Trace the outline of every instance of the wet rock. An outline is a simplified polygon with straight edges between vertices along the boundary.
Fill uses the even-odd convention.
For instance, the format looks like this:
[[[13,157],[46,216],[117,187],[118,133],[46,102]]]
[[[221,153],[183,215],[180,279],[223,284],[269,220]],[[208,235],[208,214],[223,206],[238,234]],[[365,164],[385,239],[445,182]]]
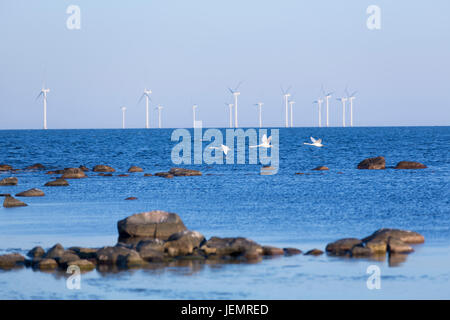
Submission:
[[[326,247],[326,252],[332,255],[338,255],[336,256],[344,255],[348,254],[354,246],[363,244],[362,243],[362,241],[358,239],[354,238],[344,238],[328,244]]]
[[[368,257],[372,255],[373,253],[371,249],[363,246],[361,245],[355,245],[351,250],[351,256],[354,257]]]
[[[27,170],[45,170],[45,166],[39,163],[38,163],[31,165],[26,167],[26,168],[23,169]]]
[[[44,258],[53,259],[62,257],[65,252],[65,250],[64,248],[60,243],[56,244],[48,250],[44,256]]]
[[[77,266],[80,270],[81,271],[90,271],[94,269],[95,269],[95,264],[88,260],[84,259],[80,259],[72,261],[71,261],[67,263],[67,267],[73,266]]]
[[[129,177],[129,174],[119,174],[118,177]]]
[[[123,263],[123,259],[129,255],[130,254],[134,252],[138,254],[136,251],[126,248],[122,246],[116,246],[112,247],[108,246],[100,249],[96,252],[96,256],[97,262],[100,264],[111,265],[117,265],[117,264],[120,258],[121,259],[121,263]]]
[[[18,184],[18,179],[15,177],[8,177],[1,180],[0,181],[0,186],[14,186]]]
[[[302,172],[299,172],[295,173],[295,175],[302,175],[306,174]]]
[[[166,251],[168,255],[173,257],[192,254],[195,249],[200,247],[205,241],[205,237],[201,233],[194,231],[184,230],[186,231],[179,232],[171,235],[168,239],[164,246]]]
[[[45,251],[42,247],[38,246],[36,246],[27,253],[27,257],[28,256],[32,258],[39,258],[44,256],[45,255]]]
[[[318,171],[325,171],[329,170],[329,168],[325,166],[319,166],[311,170]]]
[[[0,269],[11,269],[20,266],[24,265],[25,261],[25,257],[17,253],[12,253],[10,254],[0,255]]]
[[[70,262],[76,261],[80,259],[78,255],[69,251],[65,251],[60,257],[55,257],[54,260],[58,263],[60,267],[65,268],[67,268]]]
[[[150,173],[146,173],[145,172],[144,177],[150,177],[154,175]]]
[[[252,262],[256,262],[261,260],[261,257],[262,251],[256,248],[251,248],[246,250],[245,250],[242,255],[243,258],[248,261]]]
[[[172,234],[186,230],[185,226],[180,218],[177,214],[158,210],[154,211],[136,214],[119,221],[117,225],[118,226],[119,238],[138,237],[159,238],[157,239],[167,240]]]
[[[51,181],[46,183],[45,186],[52,186],[50,187],[59,186],[69,186],[69,183],[64,179],[57,179],[53,181]]]
[[[262,249],[263,250],[262,254],[266,256],[271,256],[284,255],[285,251],[283,249],[271,246],[263,246]]]
[[[427,166],[423,164],[418,162],[408,161],[401,161],[396,165],[395,169],[422,169],[427,168]]]
[[[164,259],[164,241],[157,239],[151,239],[153,240],[148,240],[140,241],[137,246],[137,250],[141,257],[143,259],[150,262],[162,262]]]
[[[258,254],[262,254],[263,250],[261,246],[255,242],[251,240],[244,238],[240,237],[234,238],[226,238],[212,237],[199,249],[203,250],[207,254],[214,254],[218,256],[231,256],[236,257],[246,252],[250,252],[256,250]]]
[[[381,156],[380,157],[370,158],[364,160],[359,163],[357,167],[359,169],[385,169],[385,158]]]
[[[32,189],[18,193],[18,194],[15,195],[18,197],[40,197],[45,196],[45,194],[42,190],[35,188]]]
[[[397,238],[390,237],[388,240],[387,245],[387,249],[390,254],[403,254],[410,253],[414,251],[414,249],[407,244],[401,240]]]
[[[80,169],[85,172],[88,172],[89,170],[90,169],[83,165],[80,165],[79,168]]]
[[[109,166],[105,165],[96,165],[93,169],[94,172],[115,172],[115,169]]]
[[[0,164],[0,172],[3,171],[9,171],[13,170],[13,167],[9,165],[5,164]]]
[[[284,248],[283,250],[286,256],[287,254],[288,256],[301,254],[303,252],[299,249],[295,248]]]
[[[98,249],[92,248],[74,247],[70,247],[69,250],[75,253],[81,259],[94,259],[97,257],[97,253]]]
[[[53,171],[49,171],[44,174],[50,175],[53,175],[64,174],[65,170],[51,170]]]
[[[305,253],[305,255],[309,255],[316,256],[322,255],[324,253],[323,251],[316,248],[311,250],[310,250]]]
[[[111,177],[113,176],[112,173],[99,173],[98,176]]]
[[[19,207],[23,207],[28,206],[27,204],[19,200],[14,198],[14,197],[9,196],[4,198],[3,207],[8,208]]]
[[[168,172],[157,172],[159,173],[155,173],[155,176],[159,177],[168,178],[172,178],[175,176]]]
[[[382,239],[373,239],[366,242],[365,243],[365,247],[369,248],[374,254],[386,254],[387,248],[387,241]]]
[[[423,236],[419,233],[407,230],[383,228],[376,231],[371,235],[363,239],[364,243],[373,240],[378,240],[387,241],[390,237],[398,239],[408,244],[417,244],[424,243],[425,240]]]
[[[137,166],[133,166],[129,168],[128,171],[128,172],[132,173],[139,172],[143,172],[143,169]]]
[[[138,200],[138,198],[136,197],[128,197],[124,200]]]
[[[76,179],[85,178],[86,176],[85,172],[79,168],[68,168],[64,170],[64,173],[61,178],[64,179]]]
[[[146,264],[146,262],[136,251],[132,251],[126,255],[119,255],[117,259],[117,266],[124,268],[137,268],[141,267]]]
[[[58,267],[58,263],[53,259],[45,258],[38,261],[34,264],[35,268],[37,268],[41,270],[53,270],[57,268]]]
[[[197,170],[188,169],[180,168],[171,168],[168,172],[174,176],[201,176],[202,174],[203,173]]]

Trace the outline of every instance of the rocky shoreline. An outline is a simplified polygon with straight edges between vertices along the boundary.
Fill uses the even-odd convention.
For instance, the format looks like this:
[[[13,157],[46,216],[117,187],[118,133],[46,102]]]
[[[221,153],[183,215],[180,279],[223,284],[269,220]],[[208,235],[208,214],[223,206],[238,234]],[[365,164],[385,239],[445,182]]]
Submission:
[[[207,240],[200,232],[188,230],[181,219],[177,214],[157,210],[133,215],[117,222],[117,227],[119,235],[117,245],[94,248],[72,247],[66,249],[59,243],[46,250],[41,247],[34,247],[28,252],[26,257],[18,253],[0,255],[0,269],[7,270],[23,267],[31,268],[35,270],[48,271],[66,270],[70,266],[78,266],[81,271],[86,272],[96,269],[101,272],[145,268],[155,266],[169,266],[175,262],[186,261],[195,261],[201,263],[254,263],[259,262],[268,257],[297,255],[303,252],[298,248],[280,248],[261,245],[252,240],[243,237],[223,238],[214,236]],[[405,256],[415,250],[408,244],[419,244],[425,241],[423,236],[415,232],[395,229],[380,229],[364,239],[349,238],[341,239],[327,245],[325,251],[329,256],[356,258],[379,258],[388,254],[390,259],[404,262]],[[323,255],[324,251],[317,249],[312,249],[303,254],[307,256],[316,256]]]

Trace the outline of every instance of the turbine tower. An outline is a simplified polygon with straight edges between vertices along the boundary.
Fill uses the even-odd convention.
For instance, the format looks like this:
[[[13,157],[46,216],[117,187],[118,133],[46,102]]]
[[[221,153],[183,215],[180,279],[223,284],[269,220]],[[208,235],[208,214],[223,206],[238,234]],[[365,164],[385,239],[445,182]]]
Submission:
[[[158,105],[155,109],[159,110],[158,111],[158,128],[161,129],[161,110],[164,108],[160,105]]]
[[[39,94],[36,98],[36,101],[42,94],[43,98],[43,129],[46,130],[47,130],[47,95],[50,90],[49,88],[45,88],[45,86],[44,84]]]
[[[346,101],[349,99],[345,97],[341,98],[338,98],[337,100],[342,102],[343,111],[342,114],[342,118],[343,116],[342,121],[343,121],[342,124],[343,127],[347,126],[345,124],[345,109]]]
[[[294,101],[290,101],[289,103],[290,107],[290,126],[292,129],[293,125],[293,104],[295,104],[295,102]]]
[[[193,116],[193,128],[196,128],[196,110],[198,107],[198,105],[194,105],[192,106]]]
[[[229,107],[229,128],[232,128],[233,126],[233,104],[231,103],[225,103],[225,105]]]
[[[313,102],[314,104],[318,104],[318,126],[321,127],[321,110],[322,104],[324,101],[324,100],[319,98],[319,99]]]
[[[238,126],[238,97],[240,94],[241,93],[237,91],[240,86],[242,83],[242,81],[240,81],[238,85],[235,88],[235,89],[228,88],[231,94],[233,95],[234,99],[234,105],[235,111],[234,115],[235,125],[236,129]]]
[[[283,95],[285,106],[285,127],[287,128],[289,125],[288,105],[288,100],[291,95],[289,92],[289,91],[291,87],[290,86],[287,90],[283,90],[283,88],[281,88]]]
[[[125,116],[126,110],[127,108],[125,107],[121,107],[122,113],[122,129],[125,129]]]
[[[254,105],[257,106],[258,106],[259,120],[259,128],[262,128],[262,109],[263,103],[261,102],[259,102]]]
[[[150,128],[149,121],[149,100],[151,100],[150,95],[153,92],[150,90],[144,89],[143,93],[139,101],[140,102],[145,96],[146,100],[146,128],[148,129]]]
[[[347,96],[350,103],[350,126],[353,127],[353,101],[355,98],[355,94],[356,96],[357,91],[354,92],[350,95],[348,95],[348,90],[347,92]]]

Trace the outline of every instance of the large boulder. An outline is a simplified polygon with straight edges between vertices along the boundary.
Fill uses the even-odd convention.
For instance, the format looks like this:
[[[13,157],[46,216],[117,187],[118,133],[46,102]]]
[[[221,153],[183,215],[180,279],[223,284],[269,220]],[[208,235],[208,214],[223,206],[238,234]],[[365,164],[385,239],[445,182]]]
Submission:
[[[3,171],[9,171],[13,170],[13,167],[9,165],[5,164],[0,164],[0,172]]]
[[[64,170],[64,173],[61,178],[64,179],[76,179],[85,178],[86,176],[85,172],[82,169],[78,168],[68,168]]]
[[[205,238],[200,232],[194,231],[184,230],[186,231],[179,232],[171,235],[168,240],[164,245],[165,249],[169,256],[173,257],[178,256],[188,255],[193,253],[194,249],[200,248],[200,246],[205,242]]]
[[[332,243],[327,244],[326,249],[327,253],[339,256],[348,254],[354,246],[363,244],[361,243],[363,242],[359,239],[353,238],[345,238],[336,241]]]
[[[0,255],[0,269],[10,269],[18,266],[22,266],[25,262],[25,258],[21,255],[17,253],[12,253],[10,254]]]
[[[422,169],[427,168],[427,166],[423,164],[418,162],[408,161],[401,161],[396,165],[395,169]]]
[[[32,189],[18,193],[15,195],[18,197],[40,197],[45,196],[45,194],[42,190],[35,188]]]
[[[23,207],[28,206],[27,204],[19,200],[14,198],[14,197],[9,196],[4,198],[3,207],[8,208],[19,207]]]
[[[57,180],[50,181],[45,184],[45,186],[55,187],[56,186],[69,186],[69,183],[64,179],[55,179]]]
[[[92,171],[97,172],[115,172],[115,169],[109,166],[105,165],[96,165],[93,169]]]
[[[186,230],[185,226],[180,218],[177,214],[158,210],[154,211],[135,214],[131,216],[119,221],[117,225],[118,226],[119,238],[139,237],[154,238],[163,240],[167,240],[172,234]]]
[[[393,237],[391,238],[396,238],[408,244],[417,244],[424,243],[425,240],[423,235],[413,231],[396,229],[383,228],[376,231],[371,235],[363,239],[362,238],[363,242],[368,242],[374,240],[384,241],[387,242],[388,238]]]
[[[128,171],[128,172],[132,173],[137,172],[143,172],[143,169],[137,166],[133,166],[129,168]]]
[[[202,174],[203,173],[197,170],[196,170],[181,168],[171,168],[168,172],[174,176],[201,176]]]
[[[359,169],[385,169],[385,158],[381,156],[378,157],[366,159],[360,162],[357,167]]]
[[[13,186],[17,185],[18,181],[19,180],[15,177],[8,177],[1,180],[0,181],[0,186]]]
[[[247,252],[255,252],[259,254],[259,255],[263,254],[263,250],[262,246],[251,240],[244,238],[240,237],[234,238],[226,238],[212,237],[203,245],[199,248],[209,255],[212,254],[219,256],[231,256],[235,257],[243,255]]]

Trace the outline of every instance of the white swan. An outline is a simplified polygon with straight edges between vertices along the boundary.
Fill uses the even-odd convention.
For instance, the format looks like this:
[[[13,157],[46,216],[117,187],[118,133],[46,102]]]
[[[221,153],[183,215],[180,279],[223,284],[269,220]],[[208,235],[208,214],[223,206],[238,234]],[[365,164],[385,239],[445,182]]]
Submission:
[[[265,133],[261,140],[262,143],[258,145],[254,146],[250,146],[250,148],[255,148],[259,147],[266,148],[270,148],[273,146],[270,144],[272,137],[271,135],[268,139]]]
[[[309,145],[319,147],[323,147],[324,145],[322,143],[322,139],[317,139],[317,140],[312,137],[309,138],[311,139],[312,143],[304,143],[305,145]]]
[[[227,146],[222,144],[221,145],[220,147],[209,147],[210,149],[214,149],[222,151],[226,156],[227,154],[231,149]]]

